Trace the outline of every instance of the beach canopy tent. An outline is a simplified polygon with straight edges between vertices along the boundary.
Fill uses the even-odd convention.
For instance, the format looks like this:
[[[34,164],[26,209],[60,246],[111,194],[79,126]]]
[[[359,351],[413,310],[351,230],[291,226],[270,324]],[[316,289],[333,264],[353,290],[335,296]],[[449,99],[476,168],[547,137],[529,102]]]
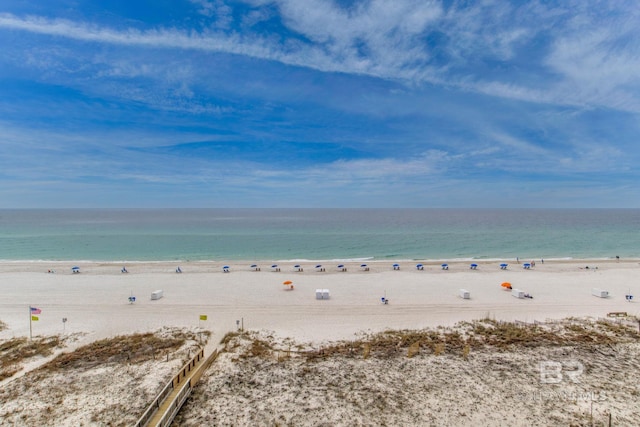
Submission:
[[[524,291],[517,289],[512,289],[511,293],[512,295],[513,296],[519,299],[522,299],[526,297],[526,295]]]
[[[316,299],[329,299],[330,295],[330,293],[328,289],[316,289]]]
[[[507,289],[512,289],[512,287],[510,283],[508,282],[504,282],[500,285],[504,288]]]
[[[508,264],[504,263],[501,263],[500,266],[501,269],[507,269]]]

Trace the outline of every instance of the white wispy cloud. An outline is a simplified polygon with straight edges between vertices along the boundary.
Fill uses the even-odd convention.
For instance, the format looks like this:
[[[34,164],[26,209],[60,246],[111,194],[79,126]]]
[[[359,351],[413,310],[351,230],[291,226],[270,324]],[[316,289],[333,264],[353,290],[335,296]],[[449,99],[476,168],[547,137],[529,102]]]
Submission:
[[[505,2],[454,2],[446,8],[440,1],[397,1],[371,0],[344,7],[327,0],[297,1],[293,0],[247,1],[251,8],[240,18],[241,30],[232,30],[231,5],[219,0],[191,0],[201,15],[210,19],[213,25],[198,32],[174,27],[116,29],[90,23],[30,16],[22,17],[6,13],[0,15],[0,27],[57,37],[99,43],[123,45],[139,48],[175,49],[227,53],[261,59],[328,72],[359,74],[414,83],[431,83],[494,96],[540,103],[549,103],[579,106],[602,106],[636,112],[640,110],[637,94],[640,88],[640,47],[637,35],[640,24],[640,15],[632,3],[607,4],[595,3],[588,7],[579,2],[558,5],[536,2],[521,4]],[[265,34],[255,26],[273,17],[274,9],[290,34]],[[523,70],[518,56],[533,56],[539,71]],[[513,68],[514,73],[491,72],[505,68]],[[123,72],[126,68],[115,66],[112,72]],[[543,40],[548,49],[535,40]]]

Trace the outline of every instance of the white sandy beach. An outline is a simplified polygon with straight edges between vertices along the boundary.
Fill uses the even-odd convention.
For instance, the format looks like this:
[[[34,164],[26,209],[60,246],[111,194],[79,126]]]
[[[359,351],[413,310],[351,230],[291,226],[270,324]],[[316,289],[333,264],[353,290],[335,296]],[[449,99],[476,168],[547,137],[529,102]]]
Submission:
[[[425,270],[415,270],[416,262],[400,262],[401,270],[393,271],[391,262],[368,262],[369,271],[361,271],[360,262],[346,264],[348,272],[337,271],[337,263],[324,263],[326,272],[316,272],[313,263],[302,264],[305,272],[293,272],[293,263],[279,263],[280,272],[270,271],[271,262],[261,263],[261,271],[250,271],[250,263],[127,263],[128,274],[121,273],[122,263],[75,263],[7,262],[0,264],[0,320],[8,327],[0,333],[2,339],[29,335],[29,305],[42,309],[38,322],[33,322],[33,336],[74,335],[73,347],[116,335],[152,331],[165,327],[211,331],[214,345],[241,320],[245,328],[273,338],[283,349],[288,338],[309,348],[318,348],[333,342],[379,331],[456,325],[459,321],[486,318],[532,322],[573,316],[603,318],[610,312],[625,312],[632,316],[640,315],[637,301],[627,302],[625,293],[636,294],[639,260],[616,261],[580,260],[538,263],[530,270],[510,261],[508,270],[499,269],[500,261],[478,262],[478,269],[470,270],[468,262],[449,263],[449,270],[442,270],[439,263],[425,263]],[[623,351],[614,350],[612,357],[587,350],[530,350],[504,354],[478,353],[467,362],[460,359],[363,360],[359,362],[336,359],[317,365],[307,383],[291,379],[307,372],[306,363],[294,360],[285,365],[267,361],[240,362],[245,359],[231,353],[222,356],[204,382],[202,395],[194,397],[197,406],[184,409],[180,423],[186,425],[393,425],[398,423],[424,425],[518,425],[581,424],[590,408],[585,399],[559,403],[535,388],[536,368],[526,363],[534,358],[580,358],[589,368],[589,381],[585,390],[566,385],[564,393],[606,391],[617,418],[629,423],[640,419],[636,410],[638,373],[633,361],[640,351],[636,344],[628,344]],[[111,406],[126,410],[126,387],[146,380],[145,399],[157,383],[147,377],[165,377],[181,363],[173,360],[170,365],[150,364],[131,378],[129,367],[116,367],[76,375],[93,381],[64,401],[75,415],[66,425],[92,425],[92,415],[77,410],[100,401],[100,383],[126,375],[127,382],[115,387],[123,397],[100,410],[106,414]],[[321,401],[326,398],[333,407],[340,406],[341,391],[348,384],[360,397],[349,398],[340,412],[325,406]],[[532,295],[534,299],[516,299],[500,285],[505,281]],[[14,411],[28,411],[28,394],[13,402]],[[610,295],[607,299],[591,296],[591,288],[606,289]],[[315,289],[330,289],[329,300],[316,300]],[[46,396],[47,380],[40,380],[36,394]],[[165,297],[152,302],[151,292],[162,289]],[[468,301],[457,296],[461,287],[472,293]],[[379,395],[380,405],[370,407],[369,394]],[[606,416],[603,403],[595,408],[600,421]],[[512,402],[514,389],[524,392],[516,403]],[[281,283],[290,279],[296,288],[290,291]],[[23,390],[26,386],[17,379],[11,386]],[[81,273],[71,274],[72,265],[79,265]],[[462,371],[467,372],[452,383],[451,377]],[[515,374],[504,366],[520,366]],[[356,381],[349,372],[363,372]],[[230,265],[230,273],[223,273],[222,265]],[[134,305],[128,302],[129,295],[137,296]],[[390,410],[396,405],[405,405],[405,410]],[[41,412],[28,419],[44,419]],[[611,403],[615,390],[621,395]],[[207,321],[199,321],[199,315],[207,315]],[[380,304],[384,295],[390,304]],[[174,273],[179,264],[183,273]],[[506,399],[511,406],[498,404]]]
[[[359,263],[346,263],[347,272],[337,272],[336,264],[325,263],[326,272],[315,272],[315,263],[303,264],[304,272],[293,272],[293,263],[279,263],[280,272],[271,271],[269,262],[261,264],[261,271],[250,271],[250,263],[136,263],[127,265],[128,274],[120,273],[121,263],[0,263],[0,281],[2,288],[0,318],[8,327],[0,337],[29,336],[29,304],[42,310],[39,322],[33,322],[33,335],[69,333],[84,332],[88,341],[124,333],[154,330],[164,326],[187,327],[199,326],[219,335],[236,329],[236,320],[242,320],[246,329],[269,329],[280,335],[317,343],[329,340],[351,338],[356,332],[456,324],[459,320],[472,320],[488,316],[502,320],[534,321],[571,316],[606,316],[608,312],[623,311],[638,316],[640,308],[636,301],[629,303],[624,299],[627,293],[640,295],[640,286],[637,281],[640,265],[637,260],[623,262],[582,260],[538,263],[527,271],[520,264],[510,263],[507,270],[501,270],[497,261],[478,263],[478,270],[471,270],[468,263],[449,263],[449,270],[443,271],[438,264],[426,264],[423,272],[415,269],[416,262],[401,262],[401,271],[392,271],[392,262],[368,262],[371,271],[361,271]],[[516,299],[499,285],[505,281],[532,295],[534,299]],[[611,297],[604,299],[593,297],[590,290],[595,287],[608,290]],[[330,289],[330,300],[315,300],[315,289]],[[149,298],[154,290],[163,290],[164,297],[156,302]],[[463,300],[457,296],[461,288],[470,291],[471,299]],[[288,290],[281,284],[286,280],[293,281],[295,290]],[[80,266],[80,274],[71,274],[71,266]],[[231,266],[229,274],[221,272],[223,264]],[[380,299],[385,295],[391,303],[382,306]],[[137,296],[134,305],[127,302],[130,295]],[[208,315],[208,321],[198,321],[201,314]],[[174,273],[179,264],[183,274]],[[69,319],[64,326],[61,318]]]

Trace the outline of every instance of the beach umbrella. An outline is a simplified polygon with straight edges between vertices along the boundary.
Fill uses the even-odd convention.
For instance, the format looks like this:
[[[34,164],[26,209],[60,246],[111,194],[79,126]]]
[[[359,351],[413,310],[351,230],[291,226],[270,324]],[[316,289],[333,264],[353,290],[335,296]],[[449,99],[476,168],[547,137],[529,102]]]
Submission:
[[[253,264],[249,267],[254,268],[258,267],[257,266],[256,264]]]
[[[72,266],[72,272],[75,273],[79,272],[80,268],[78,266],[74,266],[73,268]]]
[[[361,264],[361,267],[367,267],[367,264]]]
[[[400,269],[400,265],[396,263],[392,265],[392,266],[394,270],[398,270]]]
[[[501,285],[503,288],[510,289],[512,288],[511,284],[508,282],[503,282]]]
[[[284,280],[283,285],[291,285],[293,282],[289,280],[285,281]]]
[[[322,268],[322,265],[316,265],[315,268]]]

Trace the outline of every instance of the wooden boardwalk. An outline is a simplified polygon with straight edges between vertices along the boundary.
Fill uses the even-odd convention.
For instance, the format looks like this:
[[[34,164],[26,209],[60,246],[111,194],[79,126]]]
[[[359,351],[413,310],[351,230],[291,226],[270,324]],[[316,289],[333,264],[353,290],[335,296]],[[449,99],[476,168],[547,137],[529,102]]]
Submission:
[[[193,388],[201,377],[204,372],[217,357],[218,351],[214,350],[206,359],[204,356],[204,349],[201,349],[173,378],[158,395],[136,424],[136,427],[144,427],[148,426],[157,427],[164,427],[169,426],[186,400],[190,395]]]

